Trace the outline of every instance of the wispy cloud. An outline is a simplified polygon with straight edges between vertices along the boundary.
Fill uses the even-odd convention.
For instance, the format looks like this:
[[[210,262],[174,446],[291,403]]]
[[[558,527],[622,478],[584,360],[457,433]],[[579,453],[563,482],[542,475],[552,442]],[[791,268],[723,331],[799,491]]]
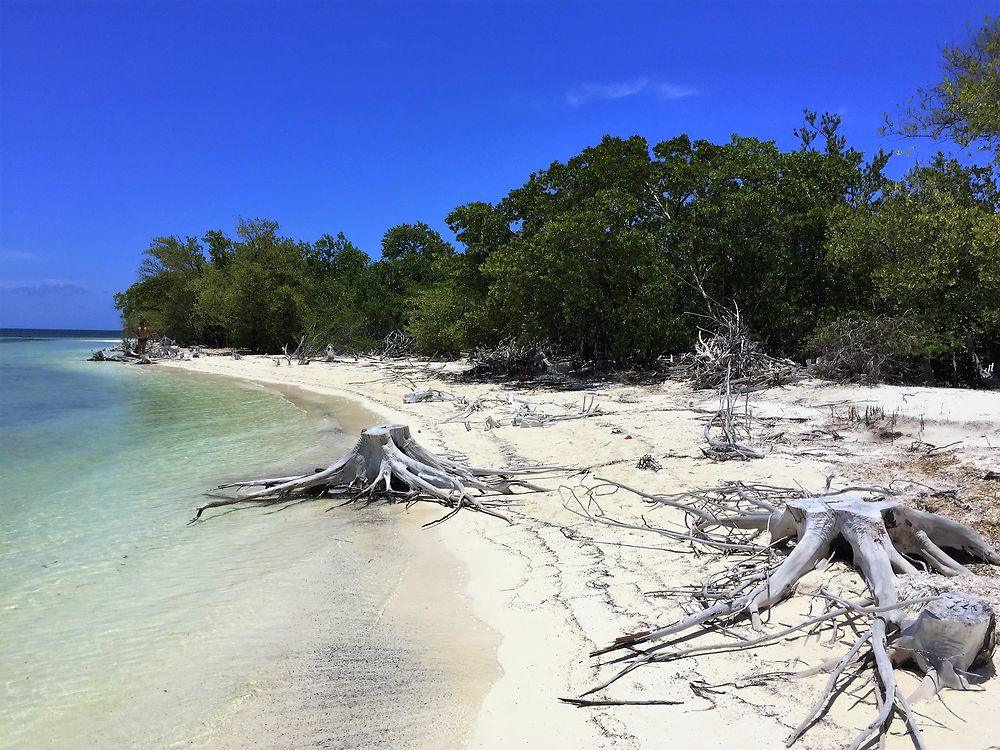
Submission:
[[[697,90],[691,87],[666,83],[668,84],[656,84],[653,88],[653,92],[656,97],[661,99],[668,100],[686,98],[698,95]]]
[[[40,297],[67,296],[76,296],[88,293],[87,288],[73,281],[57,279],[47,279],[35,282],[9,281],[0,281],[0,290],[13,295]]]
[[[648,80],[641,78],[634,81],[602,84],[590,84],[573,88],[566,92],[566,101],[572,106],[580,106],[595,101],[626,98],[637,94],[645,89],[648,85]]]
[[[694,96],[698,93],[694,88],[670,83],[664,83],[645,77],[641,77],[630,81],[580,85],[565,92],[565,100],[570,106],[577,107],[597,101],[622,99],[641,94],[647,94],[663,100],[679,99]]]
[[[37,260],[40,256],[36,253],[14,250],[4,249],[0,249],[0,259],[7,260]]]

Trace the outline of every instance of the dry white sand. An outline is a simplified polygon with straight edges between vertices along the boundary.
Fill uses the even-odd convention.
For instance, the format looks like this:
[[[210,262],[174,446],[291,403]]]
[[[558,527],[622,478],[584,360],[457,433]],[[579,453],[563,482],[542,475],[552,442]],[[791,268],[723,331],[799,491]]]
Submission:
[[[677,619],[681,600],[650,596],[648,592],[699,584],[723,562],[650,535],[592,524],[567,509],[565,490],[523,495],[514,507],[514,525],[467,511],[421,536],[430,544],[442,544],[452,555],[475,615],[498,634],[501,676],[492,683],[467,737],[467,746],[479,748],[656,748],[778,748],[821,691],[826,675],[748,686],[746,681],[762,673],[799,670],[842,651],[805,638],[753,651],[715,654],[637,670],[606,693],[617,698],[681,700],[681,705],[577,708],[558,702],[560,696],[576,696],[612,673],[586,654],[618,635]],[[606,414],[532,429],[510,426],[509,406],[500,405],[448,423],[459,412],[451,402],[403,404],[403,396],[416,385],[441,389],[470,400],[485,393],[504,394],[508,387],[442,381],[433,369],[348,361],[277,367],[269,357],[206,357],[163,365],[351,399],[384,420],[409,423],[417,439],[435,451],[465,453],[481,466],[526,463],[600,468],[596,473],[653,492],[674,492],[742,479],[821,490],[831,474],[835,485],[906,477],[958,493],[928,499],[924,505],[974,523],[996,542],[1000,483],[981,480],[985,468],[1000,469],[1000,393],[922,388],[857,388],[811,382],[752,395],[757,434],[768,454],[760,461],[715,463],[701,456],[702,428],[714,398],[673,382],[650,386],[608,385],[570,393],[535,386],[518,394],[555,402],[538,408],[552,414],[592,393]],[[994,712],[1000,698],[1000,681],[991,680],[974,692],[946,692],[944,699],[918,706],[928,747],[979,750],[998,746]],[[844,748],[875,715],[871,702],[842,695],[829,713],[795,747]],[[772,612],[770,622],[794,624],[810,607],[809,590],[824,583],[861,593],[861,582],[840,562],[806,577],[794,598]],[[636,523],[650,510],[633,496],[619,492],[600,501],[607,514]],[[648,453],[663,466],[657,473],[636,470],[636,461]],[[897,720],[887,747],[911,747]],[[568,476],[548,484],[577,487],[594,479]],[[712,701],[695,694],[691,684],[713,686]],[[918,678],[901,673],[902,685],[914,689]],[[485,429],[487,415],[504,423],[499,429]],[[470,671],[488,671],[481,661],[468,664]],[[852,687],[863,697],[867,686],[861,680]],[[414,532],[425,515],[413,519]]]

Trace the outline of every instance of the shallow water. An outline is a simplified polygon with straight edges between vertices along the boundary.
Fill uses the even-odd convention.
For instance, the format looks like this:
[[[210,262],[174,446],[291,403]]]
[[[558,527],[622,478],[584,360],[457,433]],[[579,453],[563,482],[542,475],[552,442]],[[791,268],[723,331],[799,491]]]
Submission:
[[[412,563],[415,549],[386,510],[330,509],[331,504],[307,503],[277,509],[219,510],[205,523],[186,525],[205,490],[226,480],[307,470],[340,454],[353,442],[323,410],[304,411],[284,397],[257,387],[134,366],[82,361],[100,342],[82,339],[21,340],[0,338],[0,742],[10,748],[226,746],[237,722],[260,729],[233,746],[401,746],[421,737],[442,742],[442,726],[370,721],[375,701],[444,704],[455,699],[455,668],[429,653],[426,641],[401,622],[382,622],[383,612]],[[278,731],[269,718],[293,721],[305,708],[312,716]],[[446,729],[454,738],[462,717],[445,712]],[[261,696],[281,696],[284,705],[271,709]],[[373,659],[376,648],[393,651]]]

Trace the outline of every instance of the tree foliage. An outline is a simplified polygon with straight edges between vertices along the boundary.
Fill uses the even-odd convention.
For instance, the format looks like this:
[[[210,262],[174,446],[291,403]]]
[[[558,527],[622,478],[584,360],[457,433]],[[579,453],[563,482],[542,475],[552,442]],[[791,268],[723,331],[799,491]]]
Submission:
[[[887,117],[887,129],[905,136],[926,136],[939,140],[951,140],[963,147],[977,145],[992,152],[1000,160],[1000,16],[986,19],[983,26],[972,33],[966,44],[944,48],[943,54],[943,79],[930,88],[920,89],[912,100],[900,110],[895,119]]]
[[[1000,218],[997,187],[987,169],[966,166],[939,154],[931,165],[914,168],[905,179],[893,187],[875,209],[845,213],[835,225],[831,237],[831,262],[852,278],[859,313],[871,315],[905,316],[919,320],[925,335],[922,356],[951,363],[951,376],[958,380],[971,380],[971,354],[993,362],[1000,357]]]
[[[884,174],[889,157],[880,151],[868,157],[847,144],[836,115],[806,112],[794,148],[784,149],[772,141],[737,135],[719,144],[682,135],[651,145],[641,137],[607,137],[564,161],[555,161],[493,203],[475,201],[456,207],[445,219],[459,250],[426,223],[398,224],[385,232],[376,262],[341,234],[326,234],[311,244],[283,236],[272,220],[241,221],[233,237],[213,229],[202,238],[158,237],[146,251],[137,282],[115,299],[129,327],[144,317],[154,330],[176,338],[275,351],[305,335],[346,350],[363,351],[395,329],[413,335],[424,354],[450,355],[506,341],[595,360],[642,361],[690,349],[707,304],[737,304],[751,329],[777,354],[802,357],[811,350],[831,351],[860,341],[858,353],[838,352],[838,369],[850,369],[874,347],[884,347],[890,364],[877,372],[928,372],[955,382],[975,382],[979,363],[1000,360],[1000,192],[993,169],[965,165],[943,153],[893,183]],[[946,80],[918,97],[899,130],[996,145],[1000,127],[997,65],[1000,25],[993,19],[966,47],[945,50]]]

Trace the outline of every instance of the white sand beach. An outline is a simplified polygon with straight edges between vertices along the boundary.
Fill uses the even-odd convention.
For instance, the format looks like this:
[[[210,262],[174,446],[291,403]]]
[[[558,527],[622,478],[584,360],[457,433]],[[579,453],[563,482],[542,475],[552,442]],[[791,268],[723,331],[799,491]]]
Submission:
[[[513,524],[466,510],[426,532],[418,527],[440,509],[411,510],[415,542],[441,547],[440,563],[456,570],[472,613],[496,635],[479,640],[482,656],[468,661],[470,680],[491,683],[483,699],[474,693],[468,732],[456,731],[451,740],[473,748],[657,748],[779,748],[821,692],[827,676],[758,681],[762,673],[795,672],[842,653],[843,648],[804,634],[760,649],[708,655],[640,668],[604,692],[619,699],[680,701],[678,705],[574,707],[558,700],[581,694],[614,672],[587,654],[622,634],[677,620],[684,598],[663,598],[649,593],[701,584],[723,561],[657,535],[593,523],[580,515],[574,499],[599,475],[655,494],[709,487],[726,480],[743,480],[822,491],[830,476],[833,487],[907,479],[931,486],[921,506],[971,524],[995,545],[1000,537],[1000,483],[982,478],[1000,467],[1000,393],[926,388],[840,386],[811,381],[751,395],[756,445],[766,452],[764,460],[715,462],[702,456],[704,421],[717,404],[713,394],[670,381],[651,385],[604,384],[573,392],[535,385],[528,390],[442,378],[456,365],[392,365],[364,360],[277,366],[271,357],[205,357],[155,366],[242,379],[351,401],[385,421],[407,423],[419,441],[436,452],[460,452],[479,465],[539,464],[592,470],[587,475],[568,472],[542,482],[553,491],[520,495],[509,509]],[[1000,698],[1000,681],[992,679],[970,692],[950,692],[917,708],[927,747],[985,750],[998,744],[993,714]],[[500,400],[463,418],[453,401],[404,404],[402,397],[416,387],[439,389],[471,401],[480,395],[514,392],[538,402],[541,413],[568,413],[588,395],[602,407],[601,415],[529,428],[512,426],[508,406]],[[871,701],[842,694],[828,714],[795,745],[802,748],[845,748],[876,713]],[[815,603],[806,594],[822,585],[860,596],[864,587],[845,563],[836,562],[805,577],[793,598],[770,612],[769,625],[797,623]],[[670,509],[651,510],[634,495],[620,492],[599,498],[607,516],[633,523],[671,521]],[[253,746],[254,729],[267,712],[246,715],[235,746]],[[898,720],[886,742],[889,748],[912,747]],[[662,468],[655,472],[635,468],[641,456],[651,455]],[[412,574],[398,596],[413,596],[421,577]],[[920,684],[917,676],[896,670],[907,692]],[[427,630],[435,615],[433,602],[423,596]],[[439,639],[441,649],[464,634],[450,632]],[[503,425],[487,430],[487,417]],[[1000,575],[976,565],[976,573]]]

